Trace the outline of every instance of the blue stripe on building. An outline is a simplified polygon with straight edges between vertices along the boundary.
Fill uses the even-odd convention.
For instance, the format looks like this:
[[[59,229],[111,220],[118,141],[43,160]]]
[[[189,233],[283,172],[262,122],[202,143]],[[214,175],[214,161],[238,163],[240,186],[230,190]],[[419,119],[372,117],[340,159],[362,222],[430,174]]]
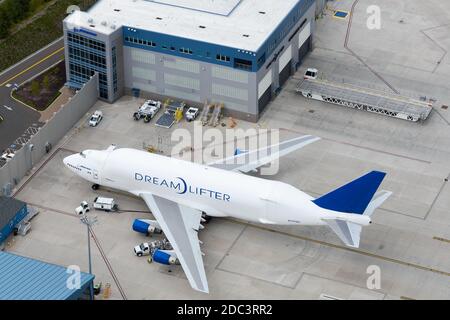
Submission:
[[[125,46],[143,49],[155,52],[172,55],[184,58],[226,66],[247,71],[256,72],[263,66],[266,60],[283,40],[292,33],[296,31],[291,28],[296,25],[304,14],[315,2],[314,0],[299,1],[255,53],[239,48],[235,48],[194,40],[126,26],[123,27],[123,37]],[[224,59],[219,59],[223,57],[228,57]]]

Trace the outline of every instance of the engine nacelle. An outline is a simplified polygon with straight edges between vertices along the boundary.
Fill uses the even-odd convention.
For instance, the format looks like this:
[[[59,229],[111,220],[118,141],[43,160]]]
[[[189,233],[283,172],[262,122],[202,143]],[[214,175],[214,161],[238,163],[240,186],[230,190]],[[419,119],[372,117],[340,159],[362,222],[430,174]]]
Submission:
[[[161,228],[158,222],[153,220],[141,219],[136,219],[134,222],[132,227],[134,231],[147,235],[154,234],[161,234],[162,232]]]
[[[168,265],[180,265],[180,263],[174,251],[162,250],[156,250],[153,255],[153,261],[161,264]]]

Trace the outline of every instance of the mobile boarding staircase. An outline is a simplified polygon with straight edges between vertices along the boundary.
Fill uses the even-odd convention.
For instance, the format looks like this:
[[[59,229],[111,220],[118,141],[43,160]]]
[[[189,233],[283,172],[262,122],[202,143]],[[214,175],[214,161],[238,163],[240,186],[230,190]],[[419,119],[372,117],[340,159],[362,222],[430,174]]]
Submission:
[[[317,100],[361,110],[367,111],[414,122],[426,120],[432,110],[432,103],[398,95],[386,93],[382,91],[359,87],[353,85],[316,79],[303,79],[297,86],[296,91],[307,98]]]

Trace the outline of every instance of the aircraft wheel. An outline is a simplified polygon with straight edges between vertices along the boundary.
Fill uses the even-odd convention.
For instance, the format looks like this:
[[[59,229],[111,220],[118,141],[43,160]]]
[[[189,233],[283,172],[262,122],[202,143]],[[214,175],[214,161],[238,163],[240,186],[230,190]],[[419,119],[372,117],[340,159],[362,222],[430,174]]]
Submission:
[[[99,189],[100,187],[101,186],[97,184],[93,184],[95,185],[92,185],[92,189],[95,191]]]
[[[208,224],[212,219],[212,217],[207,215],[204,211],[202,214],[202,218],[205,220],[205,224]]]

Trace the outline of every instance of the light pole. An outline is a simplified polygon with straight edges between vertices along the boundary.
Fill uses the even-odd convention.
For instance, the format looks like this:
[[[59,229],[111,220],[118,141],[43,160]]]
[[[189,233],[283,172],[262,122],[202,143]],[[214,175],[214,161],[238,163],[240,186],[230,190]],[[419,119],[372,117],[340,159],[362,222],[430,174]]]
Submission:
[[[88,217],[85,213],[80,219],[81,222],[86,225],[87,229],[88,243],[88,252],[89,270],[89,274],[92,274],[91,249],[90,244],[90,230],[91,226],[95,224],[98,220],[97,221],[97,217]],[[94,300],[93,283],[92,281],[90,284],[90,297],[91,301]]]
[[[30,171],[33,167],[33,156],[34,146],[35,145],[31,144],[27,147],[29,148],[30,158]]]

